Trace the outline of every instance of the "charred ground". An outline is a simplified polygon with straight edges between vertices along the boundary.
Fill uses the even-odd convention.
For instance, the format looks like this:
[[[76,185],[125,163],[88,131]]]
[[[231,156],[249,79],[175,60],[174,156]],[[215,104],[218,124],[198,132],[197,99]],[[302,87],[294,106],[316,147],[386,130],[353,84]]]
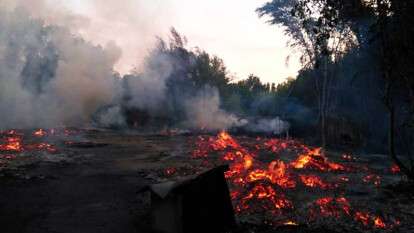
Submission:
[[[56,147],[56,151],[37,151],[24,150],[17,153],[11,152],[15,157],[2,158],[0,202],[2,232],[149,232],[148,215],[149,201],[147,195],[137,193],[143,186],[197,173],[207,168],[224,162],[232,164],[232,161],[222,161],[221,156],[223,151],[217,150],[210,152],[207,158],[194,158],[195,149],[203,149],[199,143],[201,138],[218,140],[215,136],[207,135],[160,134],[144,135],[132,132],[92,130],[74,130],[63,136],[45,136],[40,138],[26,130],[22,146],[41,141],[47,141]],[[390,184],[395,184],[400,180],[399,176],[389,172],[390,166],[385,155],[351,155],[357,157],[360,167],[369,166],[375,174],[381,176],[381,184],[377,187],[372,180],[366,183],[359,180],[366,176],[365,171],[358,171],[348,175],[353,182],[345,193],[352,203],[352,208],[367,210],[387,220],[387,224],[396,219],[401,222],[398,226],[385,229],[377,229],[373,227],[366,227],[351,218],[322,218],[312,222],[305,220],[295,219],[296,226],[273,225],[267,220],[279,218],[286,221],[286,216],[270,215],[260,208],[267,204],[259,199],[249,203],[251,211],[237,213],[240,232],[273,232],[276,227],[279,232],[318,232],[319,230],[337,232],[374,231],[406,232],[411,230],[413,200],[410,191],[404,190],[404,186],[386,188]],[[300,212],[310,209],[312,201],[325,194],[323,189],[313,190],[299,184],[298,189],[287,191],[289,198],[295,193],[294,198],[300,201],[301,205],[295,205],[294,214],[305,217]],[[238,136],[233,138],[243,147],[249,148],[257,146],[257,137]],[[265,163],[271,161],[276,156],[293,156],[288,154],[274,154],[267,152],[257,157],[257,163]],[[341,153],[329,152],[330,161],[339,161],[347,166],[352,163],[344,159]],[[322,179],[340,176],[341,173],[325,175],[320,173]],[[233,181],[229,178],[230,188],[234,191]],[[269,184],[264,181],[261,185]]]

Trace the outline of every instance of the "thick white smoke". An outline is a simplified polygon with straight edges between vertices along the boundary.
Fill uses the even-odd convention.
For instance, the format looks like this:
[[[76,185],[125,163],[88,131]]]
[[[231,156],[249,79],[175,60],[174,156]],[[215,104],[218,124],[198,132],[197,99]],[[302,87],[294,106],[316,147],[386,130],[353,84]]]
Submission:
[[[174,68],[173,66],[174,62],[171,57],[161,53],[157,53],[155,49],[147,58],[143,66],[143,70],[140,74],[135,74],[132,78],[128,79],[128,86],[130,89],[130,96],[131,98],[128,102],[128,107],[133,107],[141,109],[145,109],[151,112],[155,112],[166,111],[164,104],[165,103],[167,83]]]
[[[48,127],[60,125],[81,125],[87,123],[93,113],[101,106],[110,102],[116,97],[115,84],[113,77],[113,67],[121,55],[121,51],[114,43],[110,43],[104,47],[95,46],[72,34],[69,29],[64,27],[48,26],[42,20],[32,18],[27,9],[20,7],[13,9],[2,8],[0,12],[0,109],[1,115],[0,128],[29,127]]]
[[[250,121],[245,127],[247,131],[258,133],[279,134],[281,134],[289,131],[290,125],[288,122],[282,120],[278,117],[271,119],[258,119],[254,121]]]
[[[108,42],[103,45],[97,45],[84,39],[81,35],[89,36],[93,31],[85,32],[85,27],[92,23],[86,18],[69,12],[56,1],[41,0],[25,1],[0,0],[0,129],[11,128],[27,128],[69,126],[84,126],[90,124],[92,120],[102,126],[125,126],[124,108],[133,108],[145,111],[156,116],[164,115],[174,118],[175,110],[185,116],[176,125],[191,128],[217,130],[243,126],[254,132],[283,131],[289,126],[280,120],[263,120],[251,123],[221,109],[219,92],[214,88],[207,86],[194,93],[185,95],[180,92],[193,91],[183,88],[176,90],[173,97],[167,95],[168,85],[174,86],[177,80],[185,79],[184,74],[173,73],[192,64],[191,58],[184,65],[173,57],[154,49],[152,53],[143,54],[146,58],[144,64],[137,64],[141,69],[131,75],[127,82],[127,89],[123,86],[124,82],[118,78],[114,69],[123,52],[115,42]],[[133,18],[138,31],[142,30],[143,38],[153,37],[154,30],[151,26],[151,18],[144,14],[142,16]],[[87,1],[96,8],[96,14],[102,16],[108,11],[112,12],[108,6],[98,7],[98,0]],[[122,22],[128,19],[122,13],[113,16],[117,21]],[[146,48],[148,53],[151,49],[147,39],[143,39],[142,48]],[[129,11],[123,6],[118,11]],[[114,7],[115,2],[111,0],[109,5]],[[171,104],[171,97],[176,103]],[[125,102],[126,93],[129,98]],[[143,4],[141,0],[136,3]]]
[[[206,86],[192,99],[186,101],[187,122],[186,123],[187,127],[199,129],[219,130],[226,129],[233,127],[239,127],[247,124],[247,121],[225,111],[220,108],[220,98],[219,93],[217,89],[212,87]]]

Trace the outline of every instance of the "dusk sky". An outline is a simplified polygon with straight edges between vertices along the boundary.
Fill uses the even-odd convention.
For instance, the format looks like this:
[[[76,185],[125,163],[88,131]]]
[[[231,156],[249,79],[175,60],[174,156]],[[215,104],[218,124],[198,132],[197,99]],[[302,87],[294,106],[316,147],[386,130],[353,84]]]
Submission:
[[[79,26],[79,32],[94,43],[103,45],[112,40],[123,49],[123,54],[116,68],[120,73],[126,73],[134,67],[138,67],[153,44],[157,35],[165,38],[168,34],[170,27],[175,27],[178,32],[186,36],[189,42],[189,47],[198,47],[222,58],[227,66],[230,73],[239,79],[244,79],[251,73],[257,75],[265,82],[281,82],[289,76],[296,76],[299,65],[298,59],[291,59],[288,65],[285,58],[293,52],[286,45],[288,38],[284,36],[281,28],[267,24],[265,19],[260,19],[254,10],[263,4],[266,0],[210,0],[206,1],[182,0],[150,0],[125,1],[71,0],[61,2],[74,13],[89,18],[89,24]]]

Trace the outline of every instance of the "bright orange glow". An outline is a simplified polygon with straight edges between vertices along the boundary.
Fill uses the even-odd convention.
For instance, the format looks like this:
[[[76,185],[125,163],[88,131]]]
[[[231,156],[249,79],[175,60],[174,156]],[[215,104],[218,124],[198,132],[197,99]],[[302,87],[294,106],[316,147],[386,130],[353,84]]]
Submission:
[[[376,186],[379,186],[381,183],[381,177],[377,175],[373,174],[372,174],[365,176],[363,179],[364,182],[367,183],[372,183]]]
[[[253,158],[249,155],[245,155],[244,158],[244,169],[246,169],[246,170],[251,168],[253,165]]]
[[[386,228],[386,224],[384,222],[381,217],[377,216],[376,218],[375,216],[374,223],[375,227],[378,228]]]
[[[33,135],[38,137],[42,137],[46,135],[46,131],[42,129],[40,129],[36,131],[33,133]]]
[[[207,163],[212,159],[209,154],[219,155],[219,161],[229,163],[229,170],[224,174],[231,188],[230,195],[237,214],[256,212],[276,215],[276,219],[280,217],[292,217],[296,199],[292,194],[296,189],[305,186],[314,189],[338,191],[342,193],[344,187],[349,184],[350,177],[341,173],[348,172],[353,172],[360,167],[363,173],[372,172],[363,178],[363,182],[371,182],[378,186],[381,181],[381,177],[375,174],[367,167],[351,165],[349,166],[329,160],[325,153],[319,148],[312,148],[294,140],[257,138],[241,144],[236,138],[223,131],[215,137],[198,137],[195,149],[192,154],[193,158],[200,158]],[[381,218],[375,217],[368,212],[352,208],[349,200],[343,196],[322,196],[311,203],[308,212],[308,220],[311,221],[321,217],[329,217],[338,218],[347,217],[366,226],[380,228],[386,224]],[[289,220],[285,222],[275,220],[274,225],[298,225],[293,221]],[[342,158],[348,160],[351,164],[355,159],[350,155],[343,155]],[[340,173],[334,176],[320,174],[322,173]],[[270,155],[276,158],[264,157]],[[281,155],[287,154],[286,159]],[[301,182],[303,186],[297,186]]]
[[[6,138],[6,140],[5,144],[0,144],[0,150],[4,151],[8,151],[19,152],[23,150],[22,142],[22,138],[18,136],[12,136],[14,137],[10,137]]]
[[[305,165],[306,165],[312,160],[311,156],[310,156],[306,154],[304,155],[300,155],[299,158],[291,163],[292,166],[297,169],[301,169],[305,167]]]
[[[323,189],[326,189],[328,186],[328,184],[327,184],[321,180],[321,178],[315,175],[301,175],[299,176],[303,184],[306,186],[314,188],[319,187]]]
[[[34,143],[28,144],[24,143],[23,139],[24,139],[23,134],[18,134],[16,130],[11,130],[4,133],[2,134],[7,136],[2,144],[0,144],[0,151],[2,151],[18,153],[25,151],[38,151],[43,150],[48,152],[53,153],[57,152],[57,149],[52,145],[47,143],[41,142],[43,143]],[[42,130],[34,132],[38,134],[33,134],[34,136],[43,135],[44,135],[45,131],[43,130]]]
[[[355,215],[355,220],[360,222],[364,225],[366,226],[368,225],[370,221],[370,217],[368,213],[364,212],[356,212]]]
[[[299,224],[293,221],[286,221],[288,222],[284,222],[283,225],[290,226],[298,226]]]

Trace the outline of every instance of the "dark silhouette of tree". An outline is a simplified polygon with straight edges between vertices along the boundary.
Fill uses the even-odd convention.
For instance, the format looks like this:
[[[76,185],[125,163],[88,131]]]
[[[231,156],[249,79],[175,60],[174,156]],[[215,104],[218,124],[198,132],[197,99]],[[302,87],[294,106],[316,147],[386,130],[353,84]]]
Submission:
[[[376,0],[371,7],[376,13],[376,21],[374,28],[377,34],[376,40],[378,40],[381,46],[381,60],[382,74],[385,82],[384,101],[389,113],[389,154],[394,161],[400,168],[410,179],[414,180],[414,164],[412,151],[413,147],[414,113],[414,68],[413,70],[414,48],[412,40],[414,34],[414,30],[412,26],[414,22],[414,17],[412,13],[414,9],[414,2],[410,1],[392,0]],[[404,141],[406,155],[403,160],[397,155],[398,151],[396,147],[397,140]]]
[[[341,14],[340,8],[344,7],[340,2],[328,0],[297,0],[293,1],[279,0],[274,0],[267,3],[262,7],[257,10],[260,16],[266,15],[271,17],[270,23],[284,26],[286,34],[292,38],[291,46],[301,51],[301,60],[304,68],[310,68],[319,69],[323,80],[316,79],[315,88],[318,98],[318,106],[320,117],[320,128],[322,145],[324,149],[327,143],[326,134],[326,122],[331,110],[332,88],[335,70],[329,68],[336,68],[333,64],[355,45],[356,41],[346,19]]]
[[[358,51],[361,46],[375,50],[380,75],[381,79],[376,82],[383,85],[383,99],[389,115],[388,129],[389,154],[392,159],[409,179],[414,179],[414,160],[412,156],[414,124],[414,81],[413,77],[414,45],[412,41],[414,35],[413,22],[414,2],[401,0],[296,0],[292,1],[282,0],[273,0],[258,9],[259,14],[270,16],[270,23],[282,25],[286,28],[285,33],[293,39],[292,46],[300,49],[304,70],[308,70],[308,74],[316,74],[323,78],[312,78],[318,81],[318,102],[321,120],[322,141],[324,141],[324,118],[329,115],[330,103],[333,99],[332,92],[336,93],[340,91],[334,84],[341,80],[332,80],[337,74],[336,70],[337,64],[342,64],[341,59],[352,51]],[[332,46],[333,40],[339,42],[336,46]],[[343,91],[352,93],[352,89]],[[369,42],[372,46],[366,46]]]

